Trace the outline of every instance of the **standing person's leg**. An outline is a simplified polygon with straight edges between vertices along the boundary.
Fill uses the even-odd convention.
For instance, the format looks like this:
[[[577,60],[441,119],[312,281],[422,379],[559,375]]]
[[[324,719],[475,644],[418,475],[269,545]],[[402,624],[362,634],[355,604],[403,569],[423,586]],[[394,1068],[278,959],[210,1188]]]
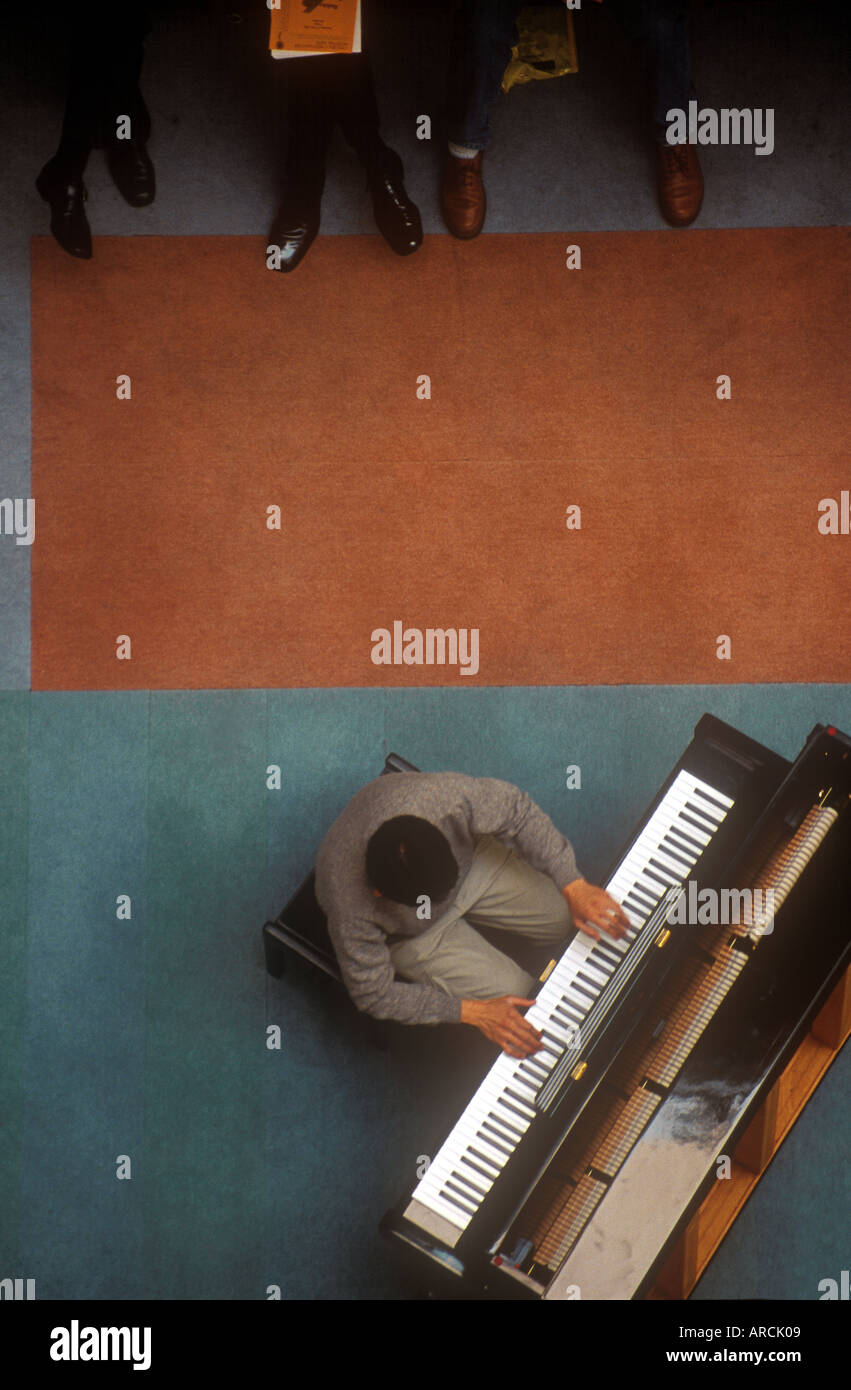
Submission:
[[[422,226],[418,209],[408,196],[404,186],[404,171],[401,157],[383,141],[380,134],[380,121],[369,54],[349,55],[337,92],[336,115],[346,141],[355,151],[365,168],[377,226],[393,250],[400,255],[410,254],[422,245]]]
[[[288,111],[288,139],[285,167],[288,188],[303,188],[320,197],[324,186],[327,153],[338,101],[337,89],[345,75],[344,63],[349,60],[347,55],[322,55],[287,60],[284,74],[287,85]]]
[[[348,54],[287,59],[283,64],[288,96],[288,142],[285,163],[285,192],[269,233],[269,241],[277,250],[274,268],[286,272],[294,270],[304,257],[319,231],[327,152],[337,101],[336,87],[343,77],[341,64],[349,60]]]
[[[691,76],[691,61],[688,28],[689,0],[609,0],[626,34],[637,44],[645,64],[650,92],[650,112],[657,153],[657,185],[661,210],[670,225],[683,226],[694,221],[701,207],[703,196],[703,178],[695,147],[687,144],[670,146],[665,138],[668,126],[667,112],[672,109],[688,110],[688,101],[696,99]]]
[[[483,155],[490,142],[489,109],[499,92],[501,80],[516,37],[516,16],[520,6],[517,0],[458,0],[453,16],[448,73],[447,111],[449,146],[444,172],[441,203],[444,219],[450,232],[461,239],[472,239],[483,229],[486,211],[486,196],[482,176]]]
[[[59,144],[56,153],[42,168],[36,180],[37,191],[51,208],[50,230],[56,241],[68,254],[81,259],[90,259],[92,255],[91,232],[84,205],[88,195],[83,176],[95,138],[96,126],[96,105],[92,88],[81,74],[79,58],[72,54],[70,86]]]
[[[151,27],[149,11],[139,0],[125,0],[117,11],[111,14],[109,25],[101,39],[110,46],[107,81],[105,85],[102,118],[102,139],[110,172],[117,187],[127,202],[136,207],[146,206],[155,199],[155,170],[147,151],[151,130],[151,118],[139,86],[143,60],[143,42]],[[129,130],[120,139],[117,131],[129,120]]]
[[[137,207],[152,201],[154,194],[154,172],[144,147],[150,133],[150,118],[139,89],[144,37],[151,27],[146,6],[132,0],[116,8],[104,0],[94,0],[64,20],[69,24],[69,80],[62,130],[56,153],[41,170],[36,182],[39,193],[51,206],[51,231],[61,246],[72,256],[88,259],[92,253],[91,234],[84,207],[87,196],[83,175],[92,147],[106,144],[110,169],[122,194]],[[131,118],[132,139],[124,142],[115,139],[119,115]],[[110,154],[113,147],[118,150],[113,159]]]

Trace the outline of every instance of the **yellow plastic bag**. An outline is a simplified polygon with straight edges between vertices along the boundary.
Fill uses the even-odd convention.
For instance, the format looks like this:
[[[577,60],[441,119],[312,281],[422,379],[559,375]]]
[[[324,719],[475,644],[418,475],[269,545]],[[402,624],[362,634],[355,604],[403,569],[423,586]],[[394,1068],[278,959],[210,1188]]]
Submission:
[[[517,20],[518,42],[512,49],[512,57],[503,76],[501,86],[503,92],[507,92],[516,85],[578,72],[578,65],[572,15],[562,3],[558,5],[528,6],[521,10]]]

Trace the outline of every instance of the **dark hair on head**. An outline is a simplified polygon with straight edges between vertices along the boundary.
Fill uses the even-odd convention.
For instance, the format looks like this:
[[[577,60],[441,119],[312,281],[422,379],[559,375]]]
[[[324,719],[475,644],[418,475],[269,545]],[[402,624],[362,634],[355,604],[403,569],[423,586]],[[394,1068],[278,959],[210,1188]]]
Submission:
[[[416,906],[418,897],[425,895],[438,902],[445,898],[457,881],[458,865],[448,841],[441,831],[429,821],[413,816],[398,816],[383,822],[369,839],[366,854],[366,871],[370,884],[388,899],[411,906]]]

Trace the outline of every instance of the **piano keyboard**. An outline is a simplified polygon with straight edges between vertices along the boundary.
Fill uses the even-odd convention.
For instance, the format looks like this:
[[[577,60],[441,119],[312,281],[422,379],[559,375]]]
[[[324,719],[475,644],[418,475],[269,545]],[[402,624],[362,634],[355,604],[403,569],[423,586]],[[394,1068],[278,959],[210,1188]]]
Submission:
[[[435,1233],[448,1236],[444,1222],[456,1231],[455,1240],[466,1229],[535,1118],[538,1096],[562,1058],[580,1051],[582,1024],[616,975],[618,967],[666,894],[682,885],[734,804],[730,798],[684,770],[679,773],[605,887],[622,906],[631,926],[622,940],[605,935],[599,943],[585,933],[576,933],[525,1015],[545,1040],[535,1056],[520,1060],[504,1053],[497,1059],[414,1191],[407,1215],[427,1227],[431,1212],[439,1219]]]

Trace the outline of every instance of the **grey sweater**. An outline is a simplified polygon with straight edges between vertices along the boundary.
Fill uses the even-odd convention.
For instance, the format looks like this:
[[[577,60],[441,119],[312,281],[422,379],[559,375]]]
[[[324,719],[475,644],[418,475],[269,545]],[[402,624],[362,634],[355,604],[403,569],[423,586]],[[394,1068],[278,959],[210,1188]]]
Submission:
[[[380,776],[360,789],[333,824],[320,846],[316,864],[316,895],[328,919],[329,931],[346,985],[358,1008],[375,1016],[410,1023],[459,1022],[461,1002],[429,984],[396,981],[387,936],[413,936],[435,925],[435,921],[419,920],[415,908],[376,897],[366,877],[365,858],[368,839],[383,821],[399,815],[416,815],[438,826],[450,844],[460,872],[450,899],[441,904],[441,915],[450,907],[471,865],[476,838],[490,835],[515,851],[535,868],[551,877],[560,890],[579,876],[572,846],[528,795],[506,781],[446,773],[394,773]]]

